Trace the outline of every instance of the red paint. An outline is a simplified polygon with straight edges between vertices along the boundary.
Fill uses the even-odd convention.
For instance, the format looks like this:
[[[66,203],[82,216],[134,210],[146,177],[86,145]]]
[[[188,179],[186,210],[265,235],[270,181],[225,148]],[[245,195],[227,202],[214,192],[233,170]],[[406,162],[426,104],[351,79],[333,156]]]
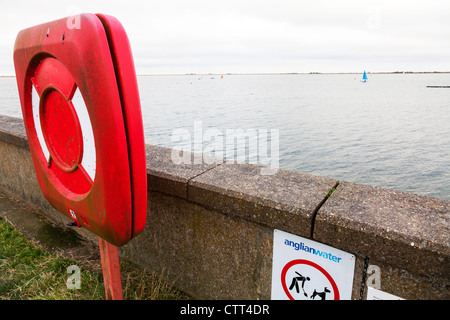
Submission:
[[[118,248],[99,237],[99,244],[103,274],[105,293],[106,300],[123,300],[122,286],[121,281],[120,268],[118,252]]]
[[[72,105],[62,93],[56,88],[50,87],[43,93],[41,97],[40,116],[42,129],[52,160],[57,162],[58,167],[67,172],[73,172],[81,161],[83,148],[82,134],[79,122],[78,117]]]
[[[133,60],[127,36],[121,24],[114,18],[106,15],[80,14],[79,29],[68,27],[67,18],[45,23],[22,31],[18,34],[14,49],[14,60],[20,100],[31,153],[38,181],[44,195],[51,205],[65,215],[70,217],[69,209],[74,212],[76,222],[105,240],[117,246],[127,243],[144,228],[147,214],[147,183],[145,149],[140,101]],[[83,137],[81,120],[75,109],[72,99],[77,91],[81,93],[88,112],[95,143],[95,177],[90,176],[84,164],[87,155],[83,154]],[[38,137],[36,113],[33,118],[32,96],[33,86],[39,96],[39,115],[41,129],[50,157],[46,158]]]
[[[142,120],[142,115],[137,82],[134,64],[128,38],[123,27],[117,19],[109,15],[97,14],[102,23],[105,28],[118,81],[123,113],[125,123],[131,169],[130,169],[133,204],[133,212],[147,212],[147,179],[140,178],[147,175],[145,147],[144,134]],[[133,215],[133,236],[137,235],[145,226],[146,218],[146,214]]]

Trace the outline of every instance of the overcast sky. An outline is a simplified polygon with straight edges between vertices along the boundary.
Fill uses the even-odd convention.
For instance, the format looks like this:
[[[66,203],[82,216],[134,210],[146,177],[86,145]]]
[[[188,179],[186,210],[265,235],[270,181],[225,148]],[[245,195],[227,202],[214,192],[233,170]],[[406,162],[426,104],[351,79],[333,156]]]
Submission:
[[[253,73],[276,72],[329,72],[396,71],[450,71],[450,1],[444,0],[405,1],[323,0],[186,0],[98,1],[94,0],[60,1],[28,1],[2,1],[0,9],[0,75],[14,74],[13,57],[13,47],[17,32],[28,27],[82,12],[103,13],[113,15],[121,21],[129,37],[138,74],[195,73]]]

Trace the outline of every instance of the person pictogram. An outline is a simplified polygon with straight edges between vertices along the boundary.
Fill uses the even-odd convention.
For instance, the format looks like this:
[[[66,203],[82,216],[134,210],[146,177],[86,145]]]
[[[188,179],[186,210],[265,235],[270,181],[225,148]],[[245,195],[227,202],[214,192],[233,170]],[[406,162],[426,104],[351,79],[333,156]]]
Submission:
[[[292,281],[291,286],[290,284],[289,290],[292,290],[295,286],[297,293],[300,293],[299,286],[299,282],[301,282],[301,287],[303,292],[306,297],[308,296],[304,289],[304,285],[306,281],[310,281],[310,278],[302,275],[295,271],[295,272],[298,276],[293,278]]]

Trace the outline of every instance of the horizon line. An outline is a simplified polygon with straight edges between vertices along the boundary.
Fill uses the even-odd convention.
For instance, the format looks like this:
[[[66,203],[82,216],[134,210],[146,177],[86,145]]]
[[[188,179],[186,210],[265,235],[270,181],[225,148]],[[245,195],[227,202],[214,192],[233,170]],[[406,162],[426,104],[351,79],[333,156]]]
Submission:
[[[187,73],[147,73],[135,74],[138,76],[149,76],[182,75],[193,75],[191,76],[200,75],[293,75],[300,74],[304,75],[319,74],[363,74],[364,71],[360,72],[241,72],[234,72],[220,73],[216,72],[208,73],[201,72],[197,73],[193,72]],[[372,71],[366,71],[366,73],[373,74],[419,74],[442,73],[450,73],[450,71]]]
[[[198,73],[193,72],[185,73],[137,73],[136,76],[168,76],[181,75],[185,76],[204,75],[298,75],[327,74],[361,74],[364,72],[317,72],[311,71],[313,72],[241,72],[236,72],[216,73],[218,72],[206,73],[202,72]],[[419,74],[442,73],[450,73],[450,71],[366,71],[366,73],[373,74]],[[17,77],[14,75],[0,75],[0,77]]]

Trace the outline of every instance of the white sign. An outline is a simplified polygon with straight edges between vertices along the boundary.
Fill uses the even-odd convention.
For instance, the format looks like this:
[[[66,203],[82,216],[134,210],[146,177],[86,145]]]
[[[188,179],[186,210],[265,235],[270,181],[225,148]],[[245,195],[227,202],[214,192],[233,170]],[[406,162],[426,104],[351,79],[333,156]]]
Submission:
[[[368,287],[367,297],[366,300],[404,300],[404,299],[394,295],[388,293],[369,286]]]
[[[301,237],[279,230],[274,230],[273,258],[272,275],[272,290],[271,297],[275,300],[350,300],[351,298],[355,264],[355,256],[351,254],[324,244]]]

